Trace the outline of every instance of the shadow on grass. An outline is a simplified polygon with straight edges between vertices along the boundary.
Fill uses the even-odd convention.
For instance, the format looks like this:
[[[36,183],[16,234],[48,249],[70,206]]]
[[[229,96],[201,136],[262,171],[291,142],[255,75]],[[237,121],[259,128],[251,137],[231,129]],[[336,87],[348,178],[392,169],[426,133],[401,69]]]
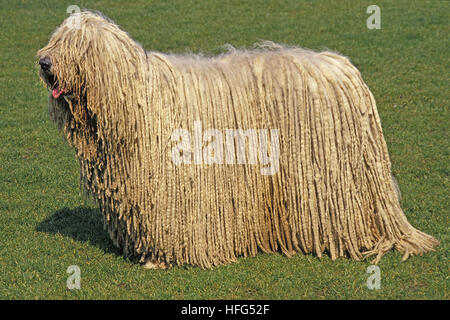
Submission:
[[[110,253],[121,256],[120,250],[115,247],[111,241],[107,232],[103,227],[103,218],[100,210],[86,207],[79,207],[72,209],[68,208],[64,208],[57,211],[43,221],[37,226],[36,231],[54,234],[60,234],[64,236],[69,237],[77,241],[86,242],[101,249],[107,253]]]

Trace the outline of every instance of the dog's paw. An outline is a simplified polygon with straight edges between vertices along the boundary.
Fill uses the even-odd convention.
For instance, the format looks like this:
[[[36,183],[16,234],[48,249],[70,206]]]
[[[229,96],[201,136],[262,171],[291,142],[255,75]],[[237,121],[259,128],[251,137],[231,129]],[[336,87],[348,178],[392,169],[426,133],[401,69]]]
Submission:
[[[167,269],[167,265],[165,263],[154,260],[148,260],[142,265],[144,269]]]

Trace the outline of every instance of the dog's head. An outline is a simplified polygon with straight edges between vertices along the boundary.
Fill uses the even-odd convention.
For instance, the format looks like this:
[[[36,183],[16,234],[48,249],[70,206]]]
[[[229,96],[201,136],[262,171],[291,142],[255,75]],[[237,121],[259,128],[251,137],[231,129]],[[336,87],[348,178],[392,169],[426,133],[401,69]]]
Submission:
[[[137,106],[146,105],[146,90],[148,75],[148,65],[146,61],[146,54],[142,47],[134,41],[114,23],[101,15],[87,11],[71,14],[53,33],[47,45],[37,52],[40,77],[49,89],[49,111],[52,118],[63,132],[69,143],[76,148],[79,158],[96,162],[100,153],[113,152],[118,146],[117,142],[125,140],[135,128],[131,127],[134,121],[126,121],[138,110]],[[109,150],[99,151],[102,147]]]
[[[125,140],[135,128],[131,127],[132,121],[127,121],[127,117],[133,117],[138,105],[142,106],[146,104],[146,92],[148,84],[148,67],[145,50],[133,40],[113,22],[99,14],[86,11],[70,15],[55,31],[46,46],[37,52],[37,57],[40,68],[39,73],[41,78],[50,91],[49,98],[49,107],[50,115],[64,133],[69,143],[75,147],[79,156],[85,159],[94,159],[97,151],[95,145],[110,148],[116,148],[115,142]]]
[[[91,113],[97,114],[101,106],[117,104],[120,97],[129,96],[136,84],[141,84],[146,62],[146,54],[142,47],[133,40],[113,22],[99,14],[88,11],[84,11],[70,15],[52,35],[47,45],[37,52],[37,56],[40,67],[39,73],[41,78],[50,90],[50,98],[59,101],[63,106],[65,100],[70,106],[83,105]]]

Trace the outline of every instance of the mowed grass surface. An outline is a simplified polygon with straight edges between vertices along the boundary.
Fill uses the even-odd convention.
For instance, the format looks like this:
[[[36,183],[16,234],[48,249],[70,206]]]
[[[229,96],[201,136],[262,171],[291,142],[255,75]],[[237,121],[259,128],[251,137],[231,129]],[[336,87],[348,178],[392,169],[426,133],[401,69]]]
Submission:
[[[449,22],[450,4],[443,1],[375,1],[381,9],[381,30],[368,30],[366,9],[373,1],[222,1],[128,1],[123,3],[103,1],[2,1],[0,30],[0,299],[334,299],[448,299],[449,171]],[[409,220],[415,227],[436,237],[442,242],[437,251],[401,262],[399,253],[391,252],[381,260],[381,290],[368,290],[366,284],[369,261],[357,262],[341,258],[334,262],[327,256],[320,259],[312,255],[297,254],[293,259],[278,255],[259,254],[256,258],[240,258],[239,263],[205,270],[194,267],[175,267],[165,271],[144,270],[137,264],[122,257],[113,246],[103,228],[100,212],[95,204],[81,196],[79,190],[79,166],[74,154],[47,115],[47,92],[38,80],[35,52],[46,44],[51,33],[67,15],[66,8],[72,4],[104,12],[147,49],[168,52],[202,52],[213,55],[226,43],[240,47],[267,40],[316,49],[328,48],[348,56],[361,72],[376,98],[393,165],[403,196],[402,205]],[[81,267],[81,290],[66,289],[67,269],[71,264]]]

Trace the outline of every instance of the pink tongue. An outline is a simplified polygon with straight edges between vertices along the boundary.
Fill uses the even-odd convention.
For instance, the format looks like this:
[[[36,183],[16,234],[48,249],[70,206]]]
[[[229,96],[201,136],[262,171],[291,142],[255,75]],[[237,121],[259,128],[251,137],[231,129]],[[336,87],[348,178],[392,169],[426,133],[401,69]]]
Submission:
[[[62,93],[63,92],[58,89],[53,89],[52,91],[52,95],[56,100]]]
[[[65,93],[68,91],[65,89],[60,90],[56,88],[57,89],[53,89],[52,91],[52,95],[55,99],[59,98],[60,95]]]

